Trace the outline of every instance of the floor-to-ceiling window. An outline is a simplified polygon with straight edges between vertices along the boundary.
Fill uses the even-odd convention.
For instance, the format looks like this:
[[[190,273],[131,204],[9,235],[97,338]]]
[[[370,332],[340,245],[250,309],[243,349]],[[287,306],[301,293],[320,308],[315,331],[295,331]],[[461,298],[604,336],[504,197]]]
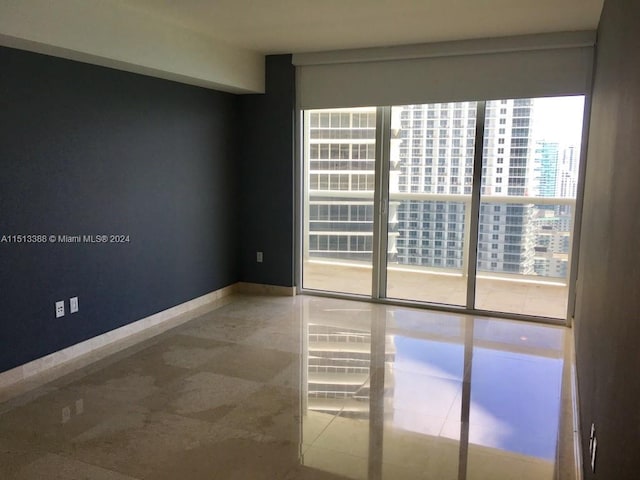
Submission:
[[[584,96],[570,97],[503,100],[487,102],[482,169],[482,182],[479,221],[477,272],[475,291],[475,304],[478,309],[562,318],[567,310],[575,208],[578,180]]]
[[[371,272],[372,268],[376,143],[376,107],[306,111],[304,115],[305,125],[304,151],[305,163],[304,244],[303,248],[304,278],[304,287],[314,289],[356,294],[371,295],[372,289]]]
[[[566,97],[507,99],[477,102],[457,102],[362,108],[305,110],[303,128],[302,288],[413,301],[532,316],[566,318],[567,309],[584,96]]]
[[[476,102],[464,102],[397,106],[392,107],[392,129],[398,131],[389,154],[389,204],[386,296],[391,298],[422,301],[462,306],[466,305],[466,274],[468,265],[469,231],[477,106]]]
[[[305,291],[322,291],[396,302],[415,302],[448,308],[570,320],[574,288],[573,272],[578,244],[573,231],[579,231],[580,199],[580,159],[582,155],[582,118],[588,104],[595,37],[593,32],[562,32],[550,34],[357,50],[295,54],[297,107],[300,112],[300,204],[298,286]]]

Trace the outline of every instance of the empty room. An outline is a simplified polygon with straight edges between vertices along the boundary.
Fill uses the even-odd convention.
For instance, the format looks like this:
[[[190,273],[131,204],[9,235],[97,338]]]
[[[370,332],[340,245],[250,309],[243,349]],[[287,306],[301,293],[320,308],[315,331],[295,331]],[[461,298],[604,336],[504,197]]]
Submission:
[[[632,480],[638,478],[640,358],[637,350],[640,272],[640,194],[636,185],[640,174],[640,3],[634,0],[417,0],[325,2],[270,0],[3,0],[0,9],[0,478],[129,480],[166,479]]]

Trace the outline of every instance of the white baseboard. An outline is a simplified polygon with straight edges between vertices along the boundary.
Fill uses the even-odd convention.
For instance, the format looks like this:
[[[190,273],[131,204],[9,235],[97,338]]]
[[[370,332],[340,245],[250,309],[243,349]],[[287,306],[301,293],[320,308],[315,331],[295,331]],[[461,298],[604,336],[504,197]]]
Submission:
[[[575,330],[572,329],[572,352],[571,350],[572,358],[571,378],[573,413],[573,438],[575,470],[575,476],[576,480],[583,480],[582,446],[582,440],[580,420],[579,409],[580,405],[579,398],[579,394],[576,368],[577,368],[576,358],[575,337]]]
[[[239,293],[267,295],[288,296],[296,296],[296,286],[288,287],[275,285],[261,284],[244,282],[240,282],[235,284]]]
[[[238,291],[238,284],[233,284],[118,328],[19,366],[7,371],[0,373],[0,403],[44,384],[147,339],[180,325],[222,304],[224,298]]]

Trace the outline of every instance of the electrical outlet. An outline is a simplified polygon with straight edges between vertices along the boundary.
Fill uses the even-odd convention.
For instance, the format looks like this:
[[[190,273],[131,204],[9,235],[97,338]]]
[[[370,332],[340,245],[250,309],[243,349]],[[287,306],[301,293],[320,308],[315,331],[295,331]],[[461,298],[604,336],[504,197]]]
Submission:
[[[83,413],[84,411],[84,404],[83,399],[77,399],[75,403],[75,411],[76,415],[79,415]]]
[[[71,410],[69,406],[66,406],[62,408],[62,422],[63,424],[68,422],[71,418]]]
[[[262,263],[263,261],[263,252],[259,251],[257,252],[256,253],[256,259],[257,263]]]
[[[55,304],[55,308],[56,318],[64,317],[65,313],[65,306],[64,301],[57,301]]]
[[[74,297],[70,298],[70,313],[75,313],[79,311],[78,297]]]

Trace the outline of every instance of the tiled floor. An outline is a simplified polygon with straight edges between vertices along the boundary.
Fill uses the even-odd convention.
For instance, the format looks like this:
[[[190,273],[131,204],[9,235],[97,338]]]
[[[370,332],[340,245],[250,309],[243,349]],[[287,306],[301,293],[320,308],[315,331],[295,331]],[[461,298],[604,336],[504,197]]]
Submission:
[[[476,308],[481,310],[565,319],[567,310],[568,287],[560,283],[563,279],[546,279],[555,282],[547,283],[528,281],[518,275],[505,276],[501,278],[479,272],[476,287]],[[387,270],[387,298],[409,300],[452,305],[464,305],[466,300],[467,276],[439,274],[427,269],[394,266]],[[303,263],[303,286],[309,289],[371,296],[372,268],[361,265],[328,263],[312,261]]]
[[[227,304],[187,324],[0,405],[0,479],[87,479],[110,480],[143,479],[430,479],[553,480],[559,467],[556,457],[568,331],[563,328],[316,297],[278,297],[236,296]]]

